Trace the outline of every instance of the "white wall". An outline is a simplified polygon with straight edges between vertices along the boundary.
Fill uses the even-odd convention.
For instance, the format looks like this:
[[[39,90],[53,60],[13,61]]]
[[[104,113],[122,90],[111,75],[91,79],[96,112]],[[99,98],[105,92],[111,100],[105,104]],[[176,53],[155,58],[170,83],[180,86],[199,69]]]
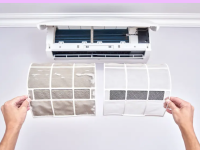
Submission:
[[[103,87],[102,81],[103,75],[103,64],[97,64],[97,115],[96,117],[61,118],[43,118],[33,119],[29,111],[27,118],[20,135],[16,148],[18,150],[95,150],[164,150],[180,150],[185,148],[179,131],[171,115],[166,114],[164,118],[156,117],[103,117],[102,113],[103,95],[102,97]],[[194,124],[197,136],[200,140],[200,101],[199,97],[200,87],[200,53],[199,38],[200,28],[162,28],[157,32],[151,32],[152,47],[153,51],[149,63],[168,63],[171,70],[172,80],[172,95],[180,97],[192,103],[195,107]],[[45,33],[36,29],[21,28],[0,28],[0,105],[14,97],[19,95],[26,94],[26,83],[29,64],[33,62],[50,62],[51,60],[47,59],[45,52]],[[2,137],[4,132],[5,127],[2,115],[0,115],[0,137]]]
[[[115,12],[140,13],[200,13],[200,4],[198,3],[5,3],[1,3],[0,6],[0,13],[74,13],[81,12],[85,13],[89,12],[93,13],[94,12]]]

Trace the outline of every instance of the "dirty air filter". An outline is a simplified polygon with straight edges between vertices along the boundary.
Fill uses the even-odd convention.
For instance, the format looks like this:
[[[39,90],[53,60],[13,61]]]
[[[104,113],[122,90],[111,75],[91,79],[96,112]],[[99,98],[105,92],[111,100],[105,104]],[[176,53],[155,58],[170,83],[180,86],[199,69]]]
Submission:
[[[62,63],[46,64],[35,64],[35,63],[30,66],[28,77],[28,93],[31,100],[31,104],[33,117],[42,117],[46,116],[59,117],[75,116],[86,115],[91,115],[91,116],[95,115],[95,64],[66,64]]]
[[[163,107],[164,100],[166,97],[170,97],[171,91],[171,81],[169,69],[167,65],[157,65],[135,64],[104,64],[104,84],[105,88],[104,115],[109,115],[144,116],[164,116],[165,110]]]

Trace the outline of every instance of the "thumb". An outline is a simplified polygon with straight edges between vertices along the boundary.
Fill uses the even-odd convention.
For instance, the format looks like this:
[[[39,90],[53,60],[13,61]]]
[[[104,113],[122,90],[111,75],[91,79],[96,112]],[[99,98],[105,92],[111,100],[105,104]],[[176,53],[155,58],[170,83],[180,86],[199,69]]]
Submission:
[[[176,108],[176,106],[173,102],[168,99],[166,101],[167,105],[168,103],[169,109],[170,107],[172,111],[178,108],[177,106]]]
[[[25,107],[26,111],[28,106],[29,106],[30,99],[29,98],[25,100],[20,107],[20,109],[24,109]]]

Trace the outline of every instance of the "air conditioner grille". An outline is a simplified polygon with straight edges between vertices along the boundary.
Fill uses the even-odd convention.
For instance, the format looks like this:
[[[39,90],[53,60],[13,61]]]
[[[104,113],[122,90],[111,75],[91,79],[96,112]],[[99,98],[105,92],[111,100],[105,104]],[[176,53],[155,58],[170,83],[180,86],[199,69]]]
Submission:
[[[75,30],[63,29],[58,29],[57,31],[56,29],[55,39],[55,43],[58,43],[62,41],[62,42],[67,43],[82,43],[82,41],[87,41],[87,43],[90,43],[90,30],[84,29],[86,30],[82,29],[78,30],[77,28],[77,30],[73,29]]]
[[[119,42],[123,41],[127,43],[129,43],[129,37],[125,35],[129,34],[128,33],[128,29],[97,29],[95,30],[94,31],[94,43],[97,43],[97,41],[102,41],[102,43],[121,43]]]
[[[145,56],[145,51],[53,51],[52,53],[54,57],[86,57],[90,58],[91,57],[130,57],[139,58],[143,58],[144,54]]]
[[[57,29],[55,35],[55,43],[63,42],[66,43],[80,43],[85,42],[90,43],[91,39],[91,30],[89,29]],[[103,43],[119,43],[123,41],[124,42],[129,43],[129,37],[125,35],[129,34],[128,33],[128,29],[94,29],[93,36],[93,42],[96,43],[99,41],[100,41]]]

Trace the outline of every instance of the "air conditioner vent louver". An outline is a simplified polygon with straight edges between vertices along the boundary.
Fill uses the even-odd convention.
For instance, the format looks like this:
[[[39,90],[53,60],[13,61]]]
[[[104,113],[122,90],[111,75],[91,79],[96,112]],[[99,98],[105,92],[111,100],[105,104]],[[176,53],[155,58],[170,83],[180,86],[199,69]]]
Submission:
[[[52,52],[54,57],[128,57],[141,58],[145,55],[145,51],[63,51],[65,52],[61,51],[54,51]]]

